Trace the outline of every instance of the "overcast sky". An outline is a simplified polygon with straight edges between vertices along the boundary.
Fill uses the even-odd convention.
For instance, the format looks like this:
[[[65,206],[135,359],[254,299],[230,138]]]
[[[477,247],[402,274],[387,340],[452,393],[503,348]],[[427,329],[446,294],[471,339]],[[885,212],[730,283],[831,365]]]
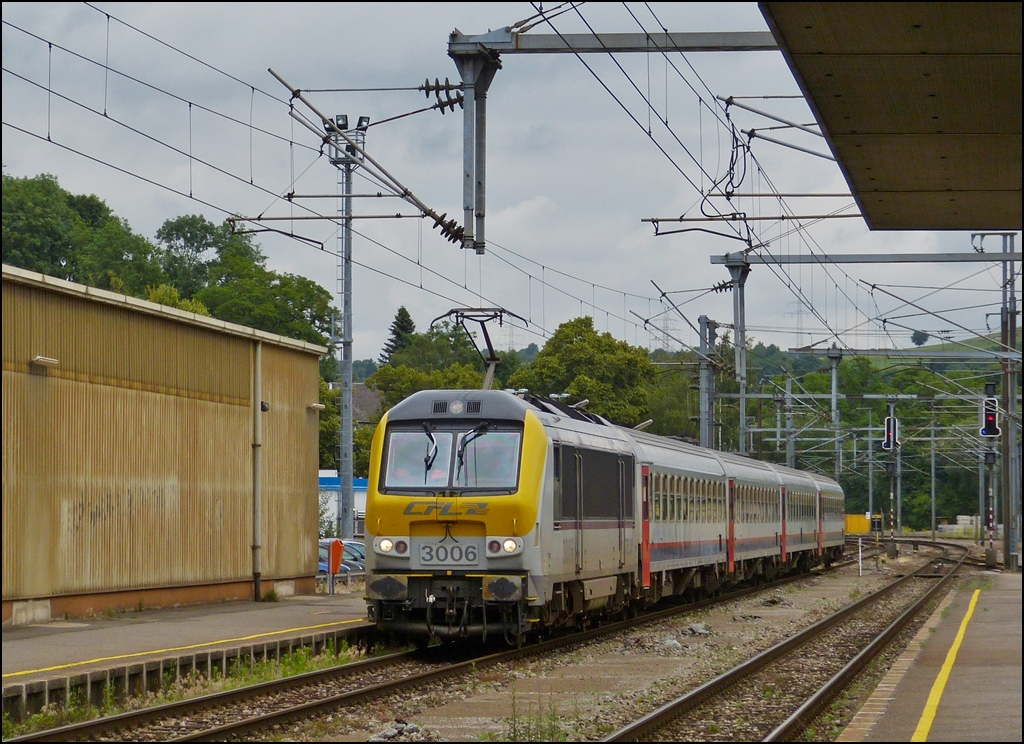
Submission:
[[[408,214],[408,219],[354,220],[354,358],[377,358],[398,306],[407,306],[420,330],[453,307],[501,306],[529,321],[491,332],[501,348],[543,342],[560,323],[591,314],[598,329],[643,346],[665,346],[642,322],[647,319],[689,345],[699,341],[683,319],[660,303],[654,280],[695,324],[700,314],[727,324],[733,319],[730,293],[704,294],[729,276],[708,257],[744,247],[736,240],[698,232],[657,237],[645,218],[700,215],[701,190],[728,177],[733,140],[715,96],[797,96],[799,89],[779,52],[740,52],[679,55],[505,55],[488,96],[487,255],[468,254],[444,240],[399,199],[355,199],[356,215]],[[165,219],[198,212],[219,223],[229,214],[283,216],[311,213],[280,198],[283,194],[336,194],[338,177],[313,135],[289,118],[288,93],[267,71],[271,68],[300,90],[414,88],[429,78],[460,80],[446,47],[452,29],[476,35],[535,15],[529,3],[129,4],[3,3],[3,168],[11,176],[55,175],[68,191],[99,195],[137,232],[152,238]],[[998,312],[1000,271],[977,264],[755,268],[747,283],[748,334],[786,349],[840,334],[840,344],[853,348],[909,345],[910,329],[949,330],[962,341],[986,327],[986,313]],[[429,111],[369,128],[366,150],[431,209],[462,221],[462,115]],[[565,12],[529,33],[676,31],[762,31],[768,28],[754,3],[598,3]],[[946,232],[871,233],[860,218],[819,221],[798,234],[779,222],[751,222],[772,254],[970,251],[970,234]],[[755,139],[751,155],[733,171],[739,193],[848,193],[836,163]],[[325,251],[298,240],[267,234],[258,237],[273,270],[302,274],[335,292],[339,226],[326,220],[265,223],[323,244]],[[427,106],[423,91],[308,92],[321,111],[380,121]],[[806,125],[814,119],[801,99],[771,98],[744,102]],[[779,215],[778,200],[711,197],[714,208],[758,215]],[[815,215],[855,206],[850,198],[787,199],[792,214]],[[785,129],[773,136],[825,153],[824,139]],[[776,122],[732,108],[737,129],[766,128]],[[876,284],[941,316],[924,315],[858,280]],[[320,214],[337,214],[336,199],[304,200],[303,204]],[[356,172],[355,193],[376,193],[380,187]],[[717,222],[702,227],[730,233]]]

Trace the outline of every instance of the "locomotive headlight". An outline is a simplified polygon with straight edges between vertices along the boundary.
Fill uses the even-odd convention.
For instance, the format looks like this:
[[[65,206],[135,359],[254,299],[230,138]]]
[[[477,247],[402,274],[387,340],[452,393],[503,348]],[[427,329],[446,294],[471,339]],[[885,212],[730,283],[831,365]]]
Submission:
[[[488,557],[493,558],[499,558],[522,554],[524,544],[522,539],[517,537],[499,537],[488,537],[486,541],[486,548]]]
[[[378,555],[402,558],[408,558],[409,548],[409,542],[407,538],[403,537],[375,537],[373,541],[373,552]]]

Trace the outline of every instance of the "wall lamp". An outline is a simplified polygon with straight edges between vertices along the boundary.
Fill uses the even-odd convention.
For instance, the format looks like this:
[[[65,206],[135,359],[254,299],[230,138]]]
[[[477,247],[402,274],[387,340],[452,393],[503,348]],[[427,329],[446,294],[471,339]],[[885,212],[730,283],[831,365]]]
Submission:
[[[321,411],[325,410],[326,405],[320,403],[309,404],[308,409],[316,411]]]
[[[56,367],[59,363],[59,359],[36,355],[31,360],[31,364],[46,367]]]

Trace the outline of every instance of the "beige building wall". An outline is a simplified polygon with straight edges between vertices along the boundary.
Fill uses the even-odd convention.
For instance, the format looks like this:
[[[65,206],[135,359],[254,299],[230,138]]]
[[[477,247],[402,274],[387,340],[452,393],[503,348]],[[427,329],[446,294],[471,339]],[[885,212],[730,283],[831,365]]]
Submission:
[[[2,587],[5,622],[18,601],[65,598],[61,606],[84,609],[88,603],[67,598],[113,592],[107,605],[146,600],[138,591],[161,589],[161,603],[180,596],[181,602],[246,594],[253,568],[253,363],[257,343],[262,344],[262,396],[271,409],[263,414],[262,573],[266,591],[283,579],[309,586],[316,571],[318,420],[318,358],[327,349],[4,266],[2,294],[2,541]]]

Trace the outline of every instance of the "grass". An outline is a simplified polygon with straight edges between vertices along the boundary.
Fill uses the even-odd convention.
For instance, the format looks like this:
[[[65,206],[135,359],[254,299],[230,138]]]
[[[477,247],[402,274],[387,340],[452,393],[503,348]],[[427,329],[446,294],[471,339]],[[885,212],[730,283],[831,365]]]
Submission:
[[[567,741],[568,736],[556,704],[549,700],[545,706],[538,702],[535,707],[527,704],[525,712],[520,707],[514,687],[511,693],[512,714],[504,719],[501,740],[514,742],[555,741]],[[580,722],[576,722],[577,729]]]
[[[98,706],[83,700],[81,694],[75,695],[67,705],[50,704],[41,711],[20,722],[13,722],[7,714],[3,715],[2,735],[4,740],[21,735],[86,721],[142,708],[159,705],[329,668],[354,661],[363,653],[352,649],[343,641],[336,654],[332,638],[323,653],[314,655],[311,649],[304,647],[278,660],[273,659],[237,664],[225,675],[215,669],[210,677],[194,672],[176,680],[168,675],[160,692],[118,700],[112,686],[106,687],[102,702]]]

